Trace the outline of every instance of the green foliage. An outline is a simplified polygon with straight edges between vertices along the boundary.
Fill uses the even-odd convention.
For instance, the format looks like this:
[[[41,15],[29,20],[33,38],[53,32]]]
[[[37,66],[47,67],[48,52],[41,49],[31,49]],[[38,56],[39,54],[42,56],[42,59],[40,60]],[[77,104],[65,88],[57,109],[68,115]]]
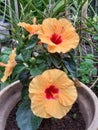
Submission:
[[[72,77],[76,78],[77,77],[77,73],[76,64],[73,59],[72,57],[65,57],[63,60],[64,64],[70,75]]]
[[[26,69],[26,66],[25,65],[20,63],[21,64],[17,64],[14,69],[13,71],[13,75],[11,76],[11,80],[15,81],[19,79],[20,72],[21,74],[22,72],[22,71]]]
[[[11,53],[11,49],[7,47],[4,47],[1,55],[9,55]],[[2,58],[1,57],[1,59],[2,59]]]
[[[87,1],[88,0],[81,0],[83,1],[79,0],[68,0],[67,3],[68,7],[67,5],[66,10],[70,12],[69,14],[68,14],[71,20],[73,21],[74,25],[78,27],[81,26],[82,22],[81,18],[82,16],[82,9],[85,4]]]
[[[83,61],[82,60],[78,69],[78,79],[79,77],[81,81],[85,83],[90,83],[92,78],[94,77],[92,76],[96,76],[97,72],[97,70],[94,66],[94,62],[92,58],[94,56],[91,54],[87,54],[87,57],[86,55]]]
[[[76,78],[77,76],[77,69],[75,61],[73,56],[74,54],[74,50],[72,50],[68,53],[69,55],[68,56],[63,58],[63,62],[65,67],[68,71],[70,75],[70,76]]]
[[[9,54],[11,53],[11,49],[6,47],[5,47],[0,56],[0,62],[7,63],[7,62],[9,58]],[[0,82],[0,90],[4,88],[5,86],[9,85],[10,82],[9,79],[4,83]],[[0,80],[2,77],[5,69],[3,68],[5,67],[0,67]]]
[[[29,0],[31,1],[25,0],[26,1],[20,0],[16,0],[16,2],[14,5],[14,0],[11,0],[11,2],[7,4],[3,1],[1,1],[0,9],[0,13],[4,14],[0,17],[4,18],[3,17],[5,18],[5,21],[9,22],[11,25],[12,26],[7,28],[6,26],[3,27],[6,28],[11,32],[11,35],[6,36],[9,37],[18,41],[21,43],[26,39],[24,38],[26,33],[26,31],[25,31],[16,25],[20,22],[24,21],[28,23],[32,23],[33,18],[35,17],[37,18],[39,23],[43,20],[42,19],[46,18],[47,17],[57,17],[61,12],[65,11],[66,0],[65,2],[65,0],[61,0],[55,1],[53,0],[50,4],[48,0]],[[1,10],[4,9],[5,6],[6,7],[5,10]]]
[[[32,112],[30,108],[30,100],[27,99],[23,101],[19,106],[18,110],[16,114],[16,118],[18,125],[20,129],[21,130],[37,130],[37,129],[41,123],[42,119],[43,118],[36,117]],[[27,100],[29,101],[26,101]]]
[[[28,94],[28,85],[29,79],[31,76],[35,76],[40,74],[46,70],[51,68],[57,68],[66,71],[72,79],[77,77],[83,82],[86,83],[90,83],[93,78],[97,74],[97,70],[94,66],[94,62],[93,55],[89,54],[88,54],[83,58],[85,59],[80,58],[81,63],[79,65],[78,69],[77,69],[75,61],[73,56],[75,53],[72,49],[68,54],[56,53],[49,53],[46,48],[46,46],[42,45],[39,46],[39,40],[37,36],[38,35],[33,35],[29,40],[28,38],[28,34],[24,29],[17,26],[18,22],[24,22],[32,24],[32,21],[35,16],[37,19],[37,23],[41,23],[44,18],[50,17],[54,17],[58,18],[61,17],[65,17],[66,11],[67,11],[71,12],[68,14],[69,18],[78,29],[79,30],[77,30],[80,35],[80,43],[82,40],[87,41],[84,43],[94,46],[95,49],[98,50],[98,47],[90,42],[88,37],[82,36],[82,34],[81,30],[82,30],[88,34],[92,35],[92,37],[96,42],[98,39],[98,22],[97,17],[91,18],[85,18],[85,22],[86,26],[85,28],[82,28],[81,14],[81,11],[87,0],[68,0],[70,1],[62,0],[50,0],[52,1],[44,0],[17,0],[18,4],[16,6],[17,7],[19,16],[16,15],[15,5],[14,6],[14,1],[12,0],[11,4],[11,8],[9,5],[6,5],[5,16],[6,14],[5,20],[9,22],[11,26],[12,27],[8,28],[11,32],[11,33],[12,34],[8,36],[15,40],[15,44],[11,48],[17,47],[16,52],[17,53],[16,60],[17,64],[14,69],[12,74],[5,83],[1,83],[1,88],[3,88],[12,82],[13,82],[19,79],[22,83],[23,84],[22,97],[22,102],[19,106],[19,108],[16,115],[17,117],[18,127],[19,125],[20,130],[37,130],[42,120],[38,117],[35,116],[31,111],[30,106],[30,102]],[[1,62],[7,63],[9,54],[11,53],[11,49],[7,48],[5,48],[5,50],[1,52],[0,61]],[[0,78],[2,77],[4,72],[4,68],[0,67]],[[0,1],[3,3],[0,6],[0,7],[4,8],[4,1]],[[73,119],[77,118],[77,114],[73,114]],[[0,9],[0,13],[3,14],[4,10]],[[10,16],[10,10],[12,14]],[[77,72],[78,70],[78,75],[77,76]],[[81,53],[80,56],[82,55]]]
[[[66,0],[57,0],[59,1],[55,2],[54,6],[52,7],[51,12],[52,12],[51,17],[55,17],[60,13],[65,11],[66,4]]]
[[[16,113],[16,118],[18,125],[18,126],[20,129],[21,130],[37,130],[37,129],[41,123],[42,119],[43,118],[36,117],[32,112],[30,106],[31,102],[29,98],[28,87],[28,83],[29,85],[30,80],[28,80],[29,71],[28,70],[24,70],[26,71],[23,71],[21,76],[20,79],[23,84],[22,93],[22,102],[19,103],[18,109]]]
[[[62,63],[61,58],[61,56],[57,53],[51,54],[50,52],[49,58],[50,56],[49,61],[51,61],[51,65],[52,63],[56,68],[60,68],[61,66],[61,61]]]

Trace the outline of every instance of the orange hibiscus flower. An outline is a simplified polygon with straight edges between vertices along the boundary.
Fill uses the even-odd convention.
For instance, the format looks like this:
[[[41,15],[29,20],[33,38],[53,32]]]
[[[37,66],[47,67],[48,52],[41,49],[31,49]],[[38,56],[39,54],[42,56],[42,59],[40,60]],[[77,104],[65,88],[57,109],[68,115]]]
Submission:
[[[0,66],[6,67],[5,68],[5,70],[3,78],[2,77],[1,81],[4,82],[7,80],[8,76],[10,76],[11,75],[14,68],[16,64],[15,58],[16,56],[15,50],[17,50],[15,49],[13,50],[12,51],[12,52],[9,57],[8,63],[7,64],[0,62]]]
[[[38,36],[42,43],[44,43],[48,45],[48,51],[52,53],[58,52],[58,53],[62,52],[65,53],[69,51],[73,48],[73,49],[76,48],[79,42],[79,37],[77,33],[75,32],[75,28],[73,27],[71,22],[66,19],[63,18],[58,20],[55,18],[48,18],[44,20],[41,27],[39,32],[39,36]]]
[[[77,95],[76,87],[74,85],[73,81],[68,78],[65,72],[62,71],[57,69],[49,69],[51,70],[47,70],[41,75],[39,75],[32,79],[32,80],[29,87],[29,96],[31,100],[31,109],[35,115],[36,115],[43,118],[48,118],[52,117],[60,119],[61,118],[67,114],[71,108],[74,102],[76,101]]]
[[[20,22],[19,21],[18,26],[20,26],[24,28],[30,33],[29,37],[30,37],[35,34],[37,34],[40,28],[40,25],[36,25],[36,18],[34,16],[33,23],[32,25],[24,22]]]

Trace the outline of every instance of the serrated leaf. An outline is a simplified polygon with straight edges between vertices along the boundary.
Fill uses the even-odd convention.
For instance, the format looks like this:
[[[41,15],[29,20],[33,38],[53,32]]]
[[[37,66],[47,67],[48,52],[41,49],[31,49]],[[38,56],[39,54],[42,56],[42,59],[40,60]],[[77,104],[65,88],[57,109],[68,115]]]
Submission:
[[[41,124],[42,118],[36,117],[32,112],[30,108],[30,101],[28,100],[24,100],[19,107],[16,114],[16,118],[18,126],[20,129],[21,130],[37,130],[38,129],[40,124]]]

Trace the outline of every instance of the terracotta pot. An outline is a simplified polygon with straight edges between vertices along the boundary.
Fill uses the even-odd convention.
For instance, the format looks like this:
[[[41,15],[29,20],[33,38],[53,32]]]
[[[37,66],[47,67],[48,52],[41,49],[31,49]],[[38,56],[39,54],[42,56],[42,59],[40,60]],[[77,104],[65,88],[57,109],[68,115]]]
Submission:
[[[81,87],[79,87],[77,88],[78,92],[78,100],[77,100],[81,111],[83,115],[86,125],[86,130],[98,130],[98,100],[94,93],[85,85],[81,83],[80,84]],[[0,130],[4,130],[5,129],[6,121],[8,117],[9,114],[18,101],[21,99],[21,93],[22,85],[19,81],[15,81],[17,82],[13,83],[5,88],[0,92]]]

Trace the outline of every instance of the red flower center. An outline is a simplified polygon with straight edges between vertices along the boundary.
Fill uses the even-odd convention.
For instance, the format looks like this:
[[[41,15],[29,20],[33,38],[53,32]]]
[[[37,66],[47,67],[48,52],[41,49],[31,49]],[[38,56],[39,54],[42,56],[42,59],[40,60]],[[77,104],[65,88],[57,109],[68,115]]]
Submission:
[[[56,93],[57,95],[59,91],[60,90],[53,85],[50,85],[49,87],[45,89],[46,98],[49,99],[54,99],[55,98],[54,96]]]
[[[59,35],[55,33],[51,35],[53,36],[50,37],[50,40],[55,44],[57,45],[63,42],[62,41],[61,35]]]

